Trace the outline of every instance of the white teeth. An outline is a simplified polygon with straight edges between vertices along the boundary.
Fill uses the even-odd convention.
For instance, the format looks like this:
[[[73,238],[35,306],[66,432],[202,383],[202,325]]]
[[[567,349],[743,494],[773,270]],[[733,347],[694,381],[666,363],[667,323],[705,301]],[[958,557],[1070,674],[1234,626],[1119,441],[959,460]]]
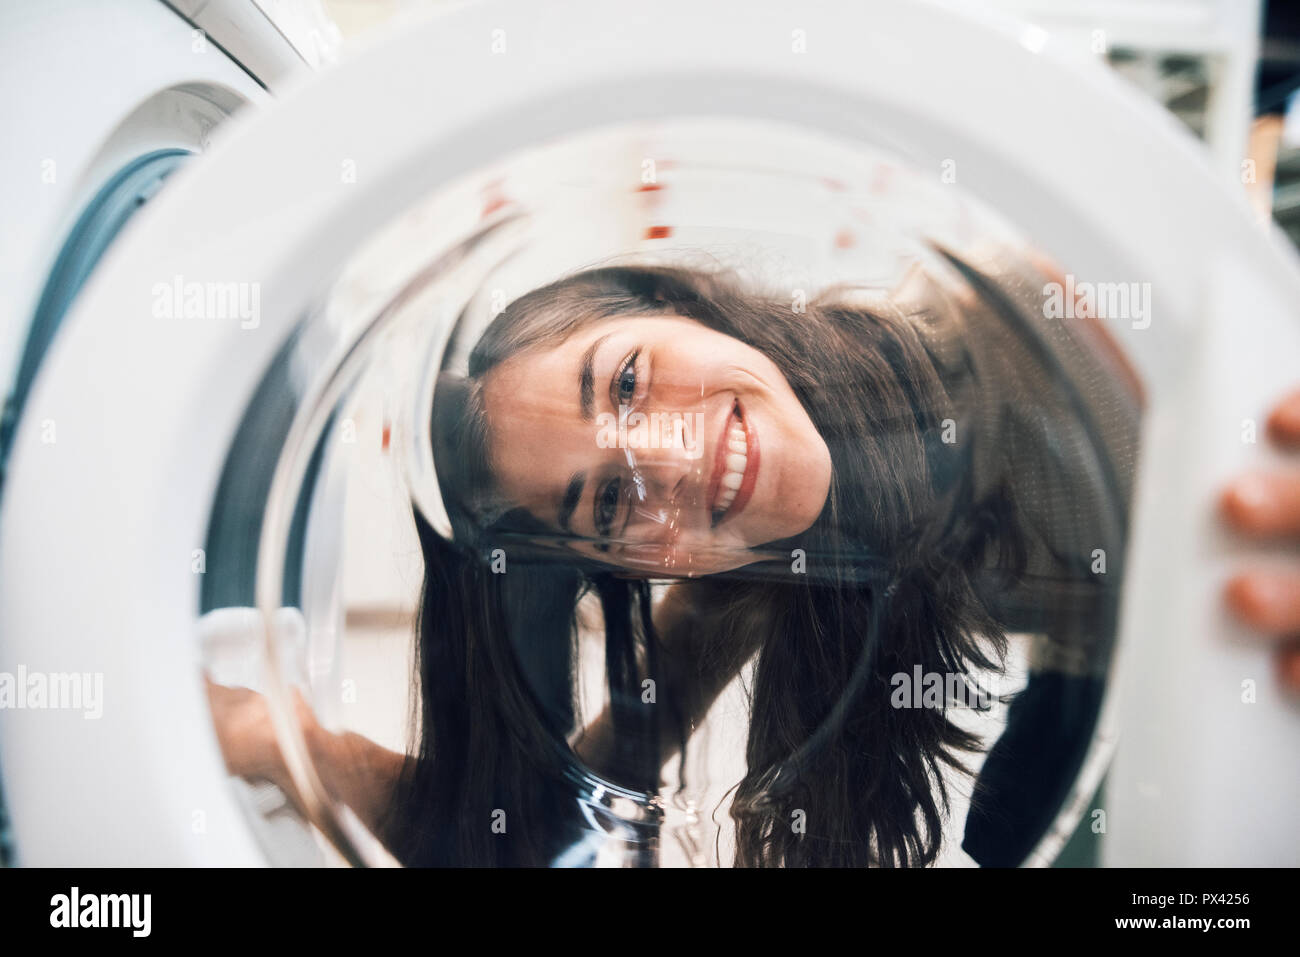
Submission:
[[[725,471],[722,477],[714,511],[726,511],[732,504],[743,481],[746,468],[748,447],[745,430],[738,427],[732,427],[727,434],[727,453],[724,464]]]

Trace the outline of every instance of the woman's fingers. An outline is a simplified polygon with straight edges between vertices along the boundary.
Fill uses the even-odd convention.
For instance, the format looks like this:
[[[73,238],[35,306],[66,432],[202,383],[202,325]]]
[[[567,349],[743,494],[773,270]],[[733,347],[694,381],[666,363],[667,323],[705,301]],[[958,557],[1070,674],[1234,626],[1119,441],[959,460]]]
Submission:
[[[1282,635],[1300,635],[1300,570],[1258,569],[1233,577],[1228,583],[1226,591],[1228,603],[1244,622],[1262,631]]]
[[[1224,491],[1221,501],[1221,508],[1229,523],[1242,532],[1261,537],[1300,536],[1300,473],[1286,474],[1252,473],[1237,479]]]
[[[1300,639],[1288,641],[1278,651],[1278,669],[1279,676],[1284,686],[1296,691],[1300,691]]]
[[[1239,618],[1247,624],[1268,634],[1288,636],[1277,649],[1277,672],[1283,687],[1300,693],[1300,571],[1257,570],[1237,575],[1228,582],[1226,591],[1228,603]]]
[[[1282,400],[1270,416],[1267,425],[1270,438],[1284,448],[1300,449],[1300,388]]]
[[[1277,671],[1283,687],[1300,692],[1300,568],[1284,569],[1256,569],[1237,575],[1227,583],[1226,601],[1241,620],[1260,631],[1285,638],[1277,650]],[[1239,531],[1257,538],[1279,538],[1300,537],[1300,473],[1286,474],[1255,473],[1243,476],[1226,488],[1219,504],[1228,523]],[[1283,448],[1300,450],[1300,390],[1296,390],[1278,404],[1268,419],[1267,428],[1270,439]]]
[[[1220,502],[1222,511],[1230,524],[1243,532],[1262,537],[1285,536],[1300,536],[1300,473],[1269,473],[1257,472],[1241,476],[1225,489]],[[1300,390],[1295,390],[1275,407],[1268,420],[1267,427],[1270,438],[1281,447],[1300,450]]]

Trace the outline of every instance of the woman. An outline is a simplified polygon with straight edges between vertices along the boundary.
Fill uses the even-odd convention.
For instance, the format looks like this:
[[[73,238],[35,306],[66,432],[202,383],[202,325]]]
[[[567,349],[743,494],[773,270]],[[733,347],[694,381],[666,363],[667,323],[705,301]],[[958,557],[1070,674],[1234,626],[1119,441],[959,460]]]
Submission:
[[[466,375],[439,384],[433,429],[440,483],[453,520],[455,544],[446,542],[416,513],[426,572],[420,620],[421,749],[408,761],[352,736],[311,735],[327,784],[371,822],[402,861],[419,864],[542,864],[554,861],[584,833],[572,782],[574,754],[608,780],[636,791],[657,792],[661,766],[680,749],[723,686],[752,658],[754,665],[746,771],[732,798],[737,864],[913,865],[935,860],[947,805],[944,773],[980,744],[949,718],[949,706],[896,707],[895,678],[915,673],[956,676],[959,690],[973,670],[999,667],[1008,630],[1038,633],[1031,686],[1017,706],[1075,727],[1056,754],[1023,740],[989,756],[968,822],[967,842],[992,863],[998,847],[1014,862],[1057,808],[1090,735],[1115,622],[1140,396],[1098,329],[1043,317],[1043,272],[1005,252],[987,269],[939,248],[888,295],[836,287],[805,303],[758,294],[724,275],[667,267],[613,267],[582,272],[520,298],[496,319],[471,353]],[[609,708],[584,728],[575,721],[570,676],[577,609],[584,594],[598,597],[605,636]],[[1045,763],[1032,778],[1042,789],[1016,808],[1008,770],[1029,756]],[[655,604],[648,578],[676,581]]]

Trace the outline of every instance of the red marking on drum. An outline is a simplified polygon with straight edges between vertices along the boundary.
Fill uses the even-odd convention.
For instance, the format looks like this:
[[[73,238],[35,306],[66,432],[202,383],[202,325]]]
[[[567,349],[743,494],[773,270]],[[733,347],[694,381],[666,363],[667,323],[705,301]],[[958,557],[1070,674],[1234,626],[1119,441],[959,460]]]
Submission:
[[[509,205],[512,201],[506,197],[498,195],[486,198],[480,217],[481,219],[485,219],[502,208]]]
[[[874,170],[873,179],[870,188],[871,193],[882,193],[886,191],[893,177],[894,169],[883,163],[876,166]]]

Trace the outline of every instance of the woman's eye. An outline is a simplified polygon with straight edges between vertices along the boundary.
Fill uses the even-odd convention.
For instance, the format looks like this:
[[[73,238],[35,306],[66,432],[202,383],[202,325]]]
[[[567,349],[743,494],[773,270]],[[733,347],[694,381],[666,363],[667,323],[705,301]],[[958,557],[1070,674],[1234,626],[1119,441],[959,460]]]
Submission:
[[[636,366],[640,353],[639,349],[629,355],[624,361],[615,378],[614,388],[616,403],[623,405],[629,404],[636,398],[637,390],[637,375]]]
[[[594,523],[597,530],[601,535],[609,535],[612,524],[617,513],[620,500],[621,479],[615,478],[602,486],[595,500],[595,510]]]

